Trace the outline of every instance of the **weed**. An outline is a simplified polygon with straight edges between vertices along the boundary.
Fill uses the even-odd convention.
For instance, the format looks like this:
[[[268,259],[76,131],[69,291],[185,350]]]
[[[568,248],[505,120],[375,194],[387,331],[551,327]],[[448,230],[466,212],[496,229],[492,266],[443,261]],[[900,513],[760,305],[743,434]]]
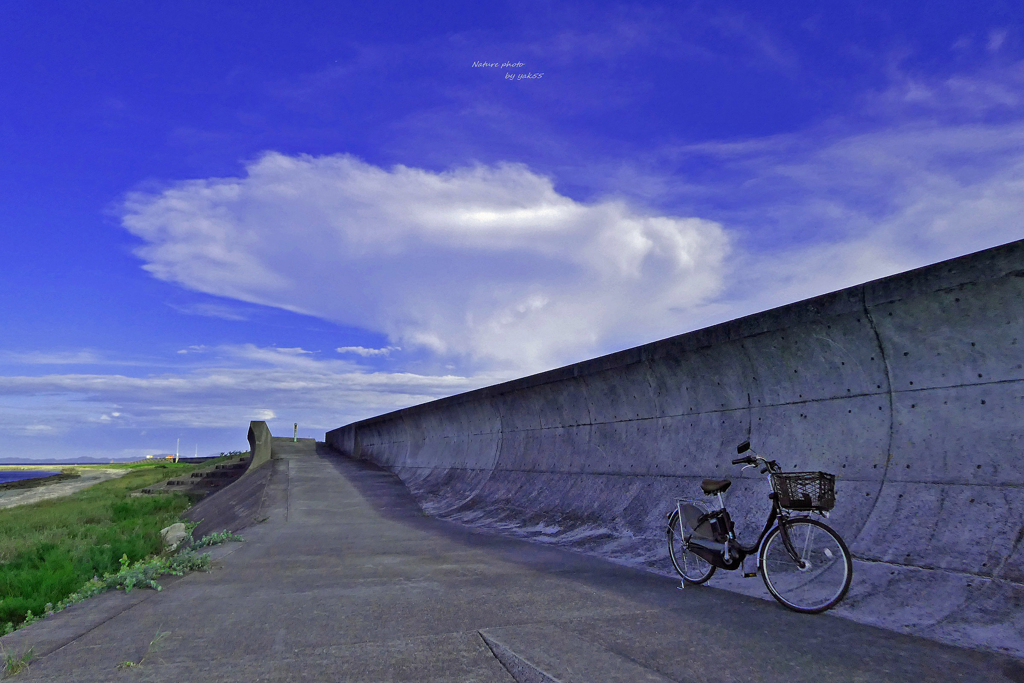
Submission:
[[[4,678],[13,676],[27,668],[34,657],[34,649],[30,648],[19,655],[6,652],[0,645],[0,656],[2,658]]]
[[[226,530],[219,532],[215,532],[207,535],[191,544],[191,548],[200,548],[218,544],[228,541],[244,541],[244,538]]]
[[[138,662],[134,662],[130,660],[126,660],[118,664],[116,668],[120,670],[141,666],[147,658],[156,653],[161,643],[171,632],[162,632],[158,630],[155,636],[151,641],[146,652]]]

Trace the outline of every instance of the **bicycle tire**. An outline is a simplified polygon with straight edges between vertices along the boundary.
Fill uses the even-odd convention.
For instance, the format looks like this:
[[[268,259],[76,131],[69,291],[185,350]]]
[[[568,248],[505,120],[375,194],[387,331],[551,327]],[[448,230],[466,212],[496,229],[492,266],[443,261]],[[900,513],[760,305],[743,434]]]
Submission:
[[[769,532],[762,546],[759,558],[764,582],[768,590],[779,603],[791,610],[803,613],[820,613],[832,608],[844,598],[852,582],[852,558],[844,541],[834,530],[818,520],[800,517],[786,522],[791,542],[804,565],[798,564],[787,551],[778,525]]]
[[[677,509],[669,518],[667,530],[667,538],[670,558],[675,570],[687,585],[700,585],[706,583],[715,572],[716,567],[685,548],[683,544],[681,530],[679,526],[679,514]],[[676,543],[674,529],[680,529],[679,539]]]

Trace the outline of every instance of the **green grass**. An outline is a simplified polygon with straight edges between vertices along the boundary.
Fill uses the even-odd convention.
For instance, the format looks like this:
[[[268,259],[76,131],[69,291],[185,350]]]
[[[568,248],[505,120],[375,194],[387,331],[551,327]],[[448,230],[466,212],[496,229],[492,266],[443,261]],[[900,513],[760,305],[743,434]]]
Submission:
[[[172,477],[185,475],[199,466],[195,465],[166,463],[132,465],[124,476],[100,483],[66,497],[0,510],[0,625],[10,622],[17,626],[26,620],[26,613],[45,614],[48,606],[62,602],[94,577],[117,574],[125,568],[125,562],[137,563],[161,551],[160,529],[172,524],[189,505],[189,498],[179,494],[129,498],[127,493]]]

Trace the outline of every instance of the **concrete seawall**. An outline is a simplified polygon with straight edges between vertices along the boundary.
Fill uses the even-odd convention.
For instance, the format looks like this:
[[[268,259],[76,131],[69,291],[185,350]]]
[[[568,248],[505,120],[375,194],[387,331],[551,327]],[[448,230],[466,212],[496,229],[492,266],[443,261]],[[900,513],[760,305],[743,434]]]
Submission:
[[[837,474],[838,501],[829,523],[844,536],[856,558],[854,585],[837,613],[856,620],[954,643],[1024,654],[1024,240],[577,364],[358,422],[329,432],[326,440],[339,451],[386,466],[399,475],[428,514],[574,548],[660,572],[670,571],[664,540],[665,515],[678,496],[696,497],[701,477],[733,478],[729,501],[742,540],[756,535],[768,507],[763,477],[730,465],[736,444],[748,438],[756,450],[791,470],[825,470]],[[711,585],[767,597],[762,583],[719,572]]]

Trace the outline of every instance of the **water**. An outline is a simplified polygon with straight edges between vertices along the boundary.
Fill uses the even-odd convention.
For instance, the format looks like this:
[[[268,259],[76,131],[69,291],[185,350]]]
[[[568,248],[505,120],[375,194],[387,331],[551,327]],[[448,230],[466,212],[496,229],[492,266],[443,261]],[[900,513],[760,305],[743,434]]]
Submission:
[[[46,477],[56,474],[60,473],[56,471],[28,470],[10,470],[4,471],[0,470],[0,484],[28,479]]]

